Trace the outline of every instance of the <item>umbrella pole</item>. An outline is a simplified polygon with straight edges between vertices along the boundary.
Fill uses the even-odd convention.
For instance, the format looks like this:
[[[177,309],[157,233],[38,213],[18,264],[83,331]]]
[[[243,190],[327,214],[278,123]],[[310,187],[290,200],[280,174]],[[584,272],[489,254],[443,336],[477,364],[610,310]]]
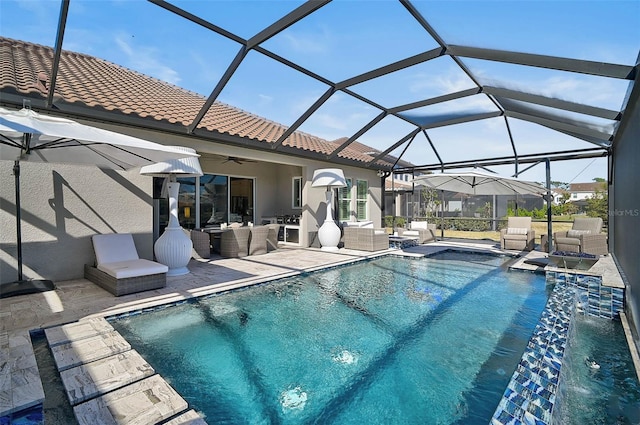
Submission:
[[[20,167],[19,160],[15,160],[13,170],[15,181],[15,196],[16,214],[17,258],[17,266],[18,280],[13,282],[0,284],[0,298],[5,298],[18,295],[22,295],[50,291],[55,289],[54,283],[50,280],[24,280],[22,269],[22,251],[21,228],[21,213],[20,190]]]
[[[547,204],[547,238],[548,244],[547,249],[547,253],[553,252],[553,245],[552,222],[552,216],[551,199],[552,199],[550,182],[551,177],[550,170],[550,162],[549,158],[546,158],[546,184],[547,194],[546,198]]]
[[[20,167],[19,160],[15,160],[13,170],[15,181],[15,197],[16,215],[17,257],[18,281],[23,281],[22,262],[22,255],[21,232],[21,213],[20,190]]]

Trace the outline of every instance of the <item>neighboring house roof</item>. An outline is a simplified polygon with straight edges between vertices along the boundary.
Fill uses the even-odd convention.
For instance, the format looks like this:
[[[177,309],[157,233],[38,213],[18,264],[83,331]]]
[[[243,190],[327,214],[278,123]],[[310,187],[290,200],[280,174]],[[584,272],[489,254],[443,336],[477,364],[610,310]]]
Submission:
[[[606,190],[606,182],[591,182],[587,183],[574,183],[570,184],[569,192],[573,193],[582,192],[588,192],[593,193],[597,191],[601,191]]]
[[[153,122],[172,127],[183,134],[206,101],[206,97],[98,58],[83,54],[62,50],[58,74],[55,84],[54,105],[63,111],[78,107],[88,107],[116,115],[136,118],[136,122]],[[22,41],[0,37],[0,87],[3,97],[14,96],[44,101],[48,95],[53,57],[53,48]],[[216,134],[236,136],[256,142],[250,148],[265,144],[264,148],[269,148],[288,130],[285,126],[226,104],[215,101],[196,129],[197,136],[202,136],[207,131],[211,133],[209,139],[215,141]],[[336,148],[336,143],[296,130],[281,145],[289,148],[286,153],[296,153],[304,156],[304,152],[311,152],[325,156],[330,155]],[[371,162],[373,157],[364,153],[373,150],[355,142],[339,153],[338,157],[360,166]],[[378,162],[379,165],[389,167],[390,163]],[[237,143],[242,147],[248,144]]]
[[[385,179],[385,190],[388,191],[394,190],[395,191],[402,191],[413,190],[413,184],[397,180],[393,180],[392,184],[392,180],[389,176],[389,178]]]

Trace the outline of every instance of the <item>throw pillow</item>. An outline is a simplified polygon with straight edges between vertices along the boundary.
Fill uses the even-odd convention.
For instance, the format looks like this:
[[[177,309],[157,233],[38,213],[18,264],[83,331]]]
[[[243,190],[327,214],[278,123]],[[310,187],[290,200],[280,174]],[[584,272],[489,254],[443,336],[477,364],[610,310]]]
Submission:
[[[589,234],[590,234],[590,231],[588,230],[573,230],[573,229],[567,231],[567,237],[574,238],[580,238],[580,235]]]
[[[516,235],[525,235],[528,233],[528,229],[526,228],[511,228],[511,227],[507,229],[507,234]]]

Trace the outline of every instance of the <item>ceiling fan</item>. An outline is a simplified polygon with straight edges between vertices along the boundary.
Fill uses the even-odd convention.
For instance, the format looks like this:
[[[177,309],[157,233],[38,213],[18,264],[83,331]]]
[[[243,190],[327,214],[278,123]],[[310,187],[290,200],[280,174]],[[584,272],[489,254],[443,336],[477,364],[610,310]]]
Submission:
[[[222,163],[233,162],[234,162],[240,165],[241,165],[246,162],[257,162],[257,161],[249,159],[232,156],[228,156],[227,159]]]

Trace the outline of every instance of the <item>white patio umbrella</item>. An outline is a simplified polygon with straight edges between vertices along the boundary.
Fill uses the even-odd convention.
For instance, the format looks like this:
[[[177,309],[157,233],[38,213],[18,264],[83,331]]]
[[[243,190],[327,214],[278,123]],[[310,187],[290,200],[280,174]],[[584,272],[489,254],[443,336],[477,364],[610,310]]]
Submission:
[[[503,177],[496,174],[490,174],[477,171],[465,171],[467,172],[451,173],[427,174],[419,176],[413,179],[414,184],[421,184],[433,189],[442,190],[475,195],[507,195],[530,194],[542,196],[546,195],[547,189],[538,183],[507,177]],[[550,216],[548,216],[548,227],[550,230]],[[444,221],[444,212],[441,219]],[[444,208],[444,202],[441,207]],[[442,234],[445,228],[442,228]]]
[[[422,184],[430,188],[455,192],[477,195],[502,195],[525,194],[535,194],[541,196],[546,193],[547,189],[538,183],[511,178],[474,171],[467,171],[469,172],[429,174],[419,176],[413,179],[413,183]]]
[[[39,114],[27,107],[17,111],[0,108],[0,160],[14,160],[14,168],[16,195],[16,210],[18,281],[0,285],[0,297],[53,289],[52,281],[23,280],[22,271],[22,262],[20,188],[20,161],[91,165],[104,169],[125,170],[167,160],[199,155],[130,136],[82,124],[68,119]]]

